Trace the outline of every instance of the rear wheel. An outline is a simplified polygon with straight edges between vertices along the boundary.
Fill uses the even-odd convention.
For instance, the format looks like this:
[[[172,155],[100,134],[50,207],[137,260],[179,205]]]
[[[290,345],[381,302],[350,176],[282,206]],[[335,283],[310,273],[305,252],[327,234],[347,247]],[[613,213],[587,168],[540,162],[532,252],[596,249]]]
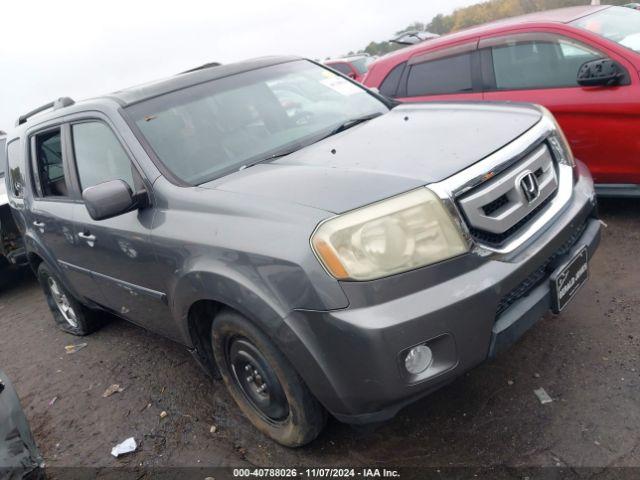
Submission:
[[[98,328],[100,323],[96,313],[81,305],[65,288],[62,283],[44,262],[39,265],[37,272],[38,281],[43,289],[48,304],[58,328],[68,333],[75,335],[82,336],[90,334]]]
[[[245,318],[236,312],[225,310],[217,315],[212,326],[212,340],[215,359],[225,382],[232,396],[243,412],[257,428],[280,444],[290,447],[302,446],[314,440],[322,430],[326,422],[326,413],[324,409],[310,392],[302,379],[284,356],[261,331]]]

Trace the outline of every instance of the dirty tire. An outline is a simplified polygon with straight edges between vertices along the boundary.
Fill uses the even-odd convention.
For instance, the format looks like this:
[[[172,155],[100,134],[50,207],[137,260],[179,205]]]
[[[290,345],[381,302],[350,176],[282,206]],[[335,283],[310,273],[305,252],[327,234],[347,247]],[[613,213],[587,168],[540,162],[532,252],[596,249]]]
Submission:
[[[37,272],[37,277],[40,284],[43,289],[47,302],[58,328],[68,333],[79,336],[84,336],[89,334],[96,330],[101,325],[97,313],[81,305],[66,289],[59,279],[44,262],[39,265]]]
[[[215,359],[227,388],[238,405],[254,426],[280,444],[289,447],[298,447],[307,444],[315,439],[324,428],[327,417],[326,411],[311,393],[303,380],[284,356],[262,332],[243,316],[231,310],[221,310],[213,321],[212,330],[212,343]],[[246,347],[263,361],[257,368],[266,372],[265,379],[274,381],[257,382],[255,379],[248,383],[247,370],[238,368],[238,363],[247,360],[237,360],[237,350]],[[260,409],[247,391],[248,386],[263,385],[269,383],[269,397],[275,397],[276,411],[282,415],[273,418]],[[283,397],[280,393],[284,394],[286,406],[282,403]],[[269,364],[267,368],[259,368],[265,364]],[[246,381],[240,380],[238,373]]]

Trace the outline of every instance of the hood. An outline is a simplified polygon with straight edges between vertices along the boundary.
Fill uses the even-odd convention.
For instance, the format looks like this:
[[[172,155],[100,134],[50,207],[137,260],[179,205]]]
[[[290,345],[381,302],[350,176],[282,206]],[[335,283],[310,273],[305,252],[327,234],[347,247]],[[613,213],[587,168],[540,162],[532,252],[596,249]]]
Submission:
[[[427,184],[443,180],[490,155],[527,131],[541,119],[541,113],[536,107],[524,105],[431,103],[399,106],[382,116],[316,143],[290,155],[237,172],[200,186],[296,203],[336,213],[342,213]]]

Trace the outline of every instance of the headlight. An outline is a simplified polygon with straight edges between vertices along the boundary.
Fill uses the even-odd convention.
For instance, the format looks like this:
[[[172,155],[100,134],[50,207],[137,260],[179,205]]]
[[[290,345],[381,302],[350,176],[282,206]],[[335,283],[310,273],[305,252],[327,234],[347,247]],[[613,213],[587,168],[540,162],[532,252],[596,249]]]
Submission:
[[[575,168],[575,159],[568,141],[556,119],[550,111],[544,107],[540,106],[541,109],[544,115],[555,127],[555,133],[550,136],[548,140],[550,145],[557,160],[560,164],[564,164]]]
[[[338,279],[369,280],[380,278],[435,263],[467,252],[469,247],[461,232],[436,195],[425,187],[339,216],[323,222],[312,236],[311,243],[315,253],[328,272]]]

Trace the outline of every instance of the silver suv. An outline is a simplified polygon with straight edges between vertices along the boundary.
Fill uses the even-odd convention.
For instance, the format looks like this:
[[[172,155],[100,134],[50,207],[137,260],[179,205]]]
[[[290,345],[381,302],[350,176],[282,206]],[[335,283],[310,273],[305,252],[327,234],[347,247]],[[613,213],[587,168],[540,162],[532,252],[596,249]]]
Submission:
[[[328,412],[341,421],[360,424],[390,419],[405,405],[444,385],[509,346],[549,310],[558,312],[571,300],[588,276],[588,264],[601,236],[592,181],[586,166],[575,160],[553,117],[539,106],[510,104],[426,104],[398,105],[320,65],[300,58],[276,57],[200,69],[157,82],[77,103],[67,97],[22,116],[7,141],[9,198],[24,235],[29,260],[39,278],[57,325],[75,335],[86,335],[99,326],[95,310],[106,310],[186,345],[209,372],[220,373],[235,401],[257,428],[284,445],[297,447],[313,440],[323,428]]]

